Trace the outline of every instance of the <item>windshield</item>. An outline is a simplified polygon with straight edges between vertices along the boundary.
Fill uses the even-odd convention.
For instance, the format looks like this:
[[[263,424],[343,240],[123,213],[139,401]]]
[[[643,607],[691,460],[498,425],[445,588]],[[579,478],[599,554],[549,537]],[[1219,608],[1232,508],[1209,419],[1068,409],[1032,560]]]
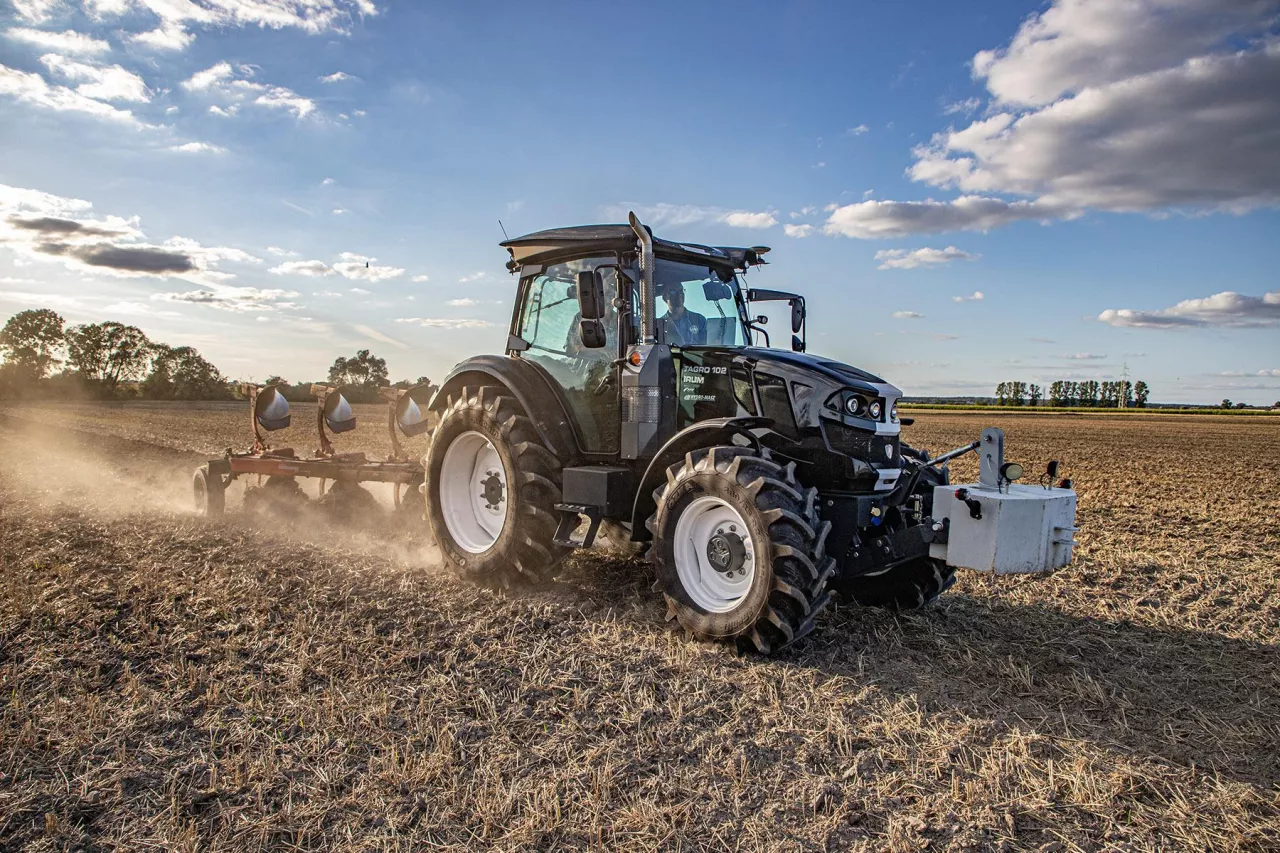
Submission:
[[[657,258],[655,267],[656,325],[659,340],[675,346],[715,346],[730,347],[743,346],[750,341],[743,322],[741,297],[737,280],[731,270]],[[721,276],[728,276],[727,282]]]

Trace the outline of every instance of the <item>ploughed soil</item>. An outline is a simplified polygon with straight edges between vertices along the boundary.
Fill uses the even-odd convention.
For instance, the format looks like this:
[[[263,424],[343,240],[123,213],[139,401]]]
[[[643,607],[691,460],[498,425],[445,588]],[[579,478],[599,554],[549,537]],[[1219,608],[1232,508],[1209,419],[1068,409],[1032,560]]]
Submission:
[[[0,418],[0,850],[498,849],[723,850],[1260,850],[1280,848],[1280,446],[1277,421],[1253,418],[1001,416],[1011,456],[1033,473],[1057,457],[1080,490],[1080,542],[1073,565],[1049,577],[961,577],[937,605],[906,615],[837,605],[806,642],[773,658],[739,657],[729,647],[689,641],[668,622],[643,561],[602,550],[576,555],[554,588],[510,598],[462,583],[443,572],[419,520],[376,511],[361,519],[318,505],[248,512],[236,485],[223,521],[190,514],[190,472],[210,453],[247,443],[248,415],[234,405],[12,406]],[[974,438],[989,416],[922,413],[905,436],[938,452]],[[383,455],[390,448],[378,407],[342,445]],[[297,406],[290,444],[311,449],[310,413]],[[955,479],[975,476],[971,458],[952,468]]]

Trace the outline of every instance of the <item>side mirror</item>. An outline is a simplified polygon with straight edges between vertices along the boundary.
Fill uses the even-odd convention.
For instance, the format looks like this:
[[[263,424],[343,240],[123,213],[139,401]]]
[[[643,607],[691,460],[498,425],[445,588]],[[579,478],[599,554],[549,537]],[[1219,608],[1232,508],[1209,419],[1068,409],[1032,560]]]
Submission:
[[[793,333],[797,334],[801,331],[804,321],[806,312],[803,299],[795,299],[790,302],[791,308],[791,325]]]
[[[716,301],[731,300],[733,297],[733,291],[728,284],[718,281],[705,281],[703,285],[704,298],[708,301]]]
[[[792,350],[796,352],[805,352],[806,350],[805,342],[797,335],[792,335]]]
[[[579,325],[580,336],[583,347],[592,349],[604,347],[607,341],[605,329],[603,321],[599,319],[585,319],[585,314]]]
[[[581,318],[585,321],[599,321],[605,316],[606,310],[603,278],[597,270],[584,270],[578,273],[577,282],[577,296]],[[583,340],[586,345],[587,336],[584,332]]]

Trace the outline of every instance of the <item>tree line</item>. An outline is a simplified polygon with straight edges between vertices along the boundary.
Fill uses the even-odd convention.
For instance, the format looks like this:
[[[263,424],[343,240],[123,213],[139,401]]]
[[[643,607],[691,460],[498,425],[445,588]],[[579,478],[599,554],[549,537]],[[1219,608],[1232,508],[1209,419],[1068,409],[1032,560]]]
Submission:
[[[88,396],[109,399],[128,397],[162,400],[224,400],[236,397],[236,386],[192,346],[174,346],[150,340],[139,328],[113,321],[68,326],[63,318],[52,309],[30,309],[11,316],[0,331],[0,398],[31,396],[56,397]],[[363,348],[352,357],[337,357],[327,373],[327,384],[348,386],[352,402],[377,402],[379,388],[391,385],[402,388],[431,383],[425,375],[414,381],[390,382],[386,361]],[[294,402],[311,401],[310,382],[289,383],[279,376],[269,376],[264,384],[280,384],[287,399]]]
[[[1151,388],[1143,381],[1131,382],[1127,380],[1098,382],[1090,380],[1081,382],[1069,381],[1055,381],[1049,387],[1046,405],[1055,407],[1143,408],[1147,406]],[[1042,386],[1018,381],[998,383],[995,395],[997,405],[1020,406],[1040,406],[1045,398]]]

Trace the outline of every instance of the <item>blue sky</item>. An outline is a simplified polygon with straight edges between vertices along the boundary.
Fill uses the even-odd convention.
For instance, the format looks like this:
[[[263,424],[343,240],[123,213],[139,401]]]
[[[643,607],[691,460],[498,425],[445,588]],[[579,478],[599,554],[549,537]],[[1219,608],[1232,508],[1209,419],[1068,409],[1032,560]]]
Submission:
[[[620,4],[436,3],[330,0],[0,0],[0,317],[34,305],[55,307],[71,322],[119,318],[170,344],[194,344],[233,378],[320,379],[335,356],[367,346],[388,360],[394,378],[443,375],[460,358],[501,349],[514,283],[504,272],[498,219],[512,236],[552,226],[618,220],[633,208],[662,236],[706,243],[773,246],[772,265],[750,276],[760,286],[796,289],[809,296],[811,350],[876,371],[911,394],[990,393],[998,380],[1116,379],[1125,365],[1163,401],[1280,400],[1280,3],[1269,0],[1063,0],[1043,3],[839,3],[647,3],[637,13]]]

